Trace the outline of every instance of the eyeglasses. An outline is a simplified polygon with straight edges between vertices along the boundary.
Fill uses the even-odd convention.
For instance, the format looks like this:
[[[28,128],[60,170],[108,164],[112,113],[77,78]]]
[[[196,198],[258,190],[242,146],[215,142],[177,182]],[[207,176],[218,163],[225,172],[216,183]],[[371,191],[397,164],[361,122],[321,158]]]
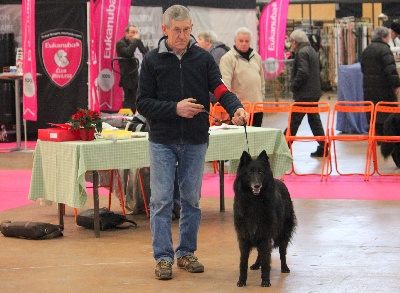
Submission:
[[[183,30],[176,28],[172,30],[172,31],[175,36],[179,36],[182,32],[185,35],[189,34],[191,32],[191,28],[189,27],[185,28]]]

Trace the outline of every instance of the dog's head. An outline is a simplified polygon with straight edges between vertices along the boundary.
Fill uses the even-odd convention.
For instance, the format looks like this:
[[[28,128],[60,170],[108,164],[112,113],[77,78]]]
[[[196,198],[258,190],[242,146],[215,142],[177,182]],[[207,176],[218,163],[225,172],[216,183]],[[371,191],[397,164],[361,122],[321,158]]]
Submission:
[[[241,157],[237,172],[237,180],[240,180],[243,185],[251,189],[252,193],[256,196],[260,195],[262,190],[269,187],[273,184],[274,180],[273,175],[269,161],[269,158],[265,150],[263,150],[256,159],[252,159],[249,153],[244,151]]]

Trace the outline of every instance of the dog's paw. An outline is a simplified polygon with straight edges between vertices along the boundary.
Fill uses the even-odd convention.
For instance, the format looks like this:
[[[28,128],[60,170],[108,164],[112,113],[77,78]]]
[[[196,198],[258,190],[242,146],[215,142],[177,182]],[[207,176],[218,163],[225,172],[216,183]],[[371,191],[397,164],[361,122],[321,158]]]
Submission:
[[[270,287],[271,285],[270,281],[268,280],[263,281],[261,283],[261,287]]]
[[[252,270],[256,270],[260,269],[260,265],[256,263],[250,266],[251,271]]]
[[[290,270],[287,265],[285,265],[281,267],[281,273],[290,273]]]
[[[237,283],[238,288],[239,287],[243,287],[246,286],[246,281],[239,280]]]

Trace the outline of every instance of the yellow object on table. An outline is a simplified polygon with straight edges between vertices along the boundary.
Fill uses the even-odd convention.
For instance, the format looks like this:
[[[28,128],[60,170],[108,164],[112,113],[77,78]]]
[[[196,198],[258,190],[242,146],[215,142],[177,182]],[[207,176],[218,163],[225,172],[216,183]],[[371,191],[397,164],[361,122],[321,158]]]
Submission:
[[[116,140],[127,139],[131,138],[132,132],[132,131],[121,130],[117,129],[116,130],[112,129],[103,129],[101,133],[102,138],[112,140]]]

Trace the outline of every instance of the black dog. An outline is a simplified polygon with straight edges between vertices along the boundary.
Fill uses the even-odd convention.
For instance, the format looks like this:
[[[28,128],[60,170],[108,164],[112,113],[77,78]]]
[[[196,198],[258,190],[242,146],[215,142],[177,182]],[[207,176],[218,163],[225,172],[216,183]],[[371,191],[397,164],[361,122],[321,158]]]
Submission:
[[[386,159],[391,155],[394,162],[399,169],[400,167],[400,143],[386,142],[382,142],[381,147],[381,152],[382,156]],[[388,136],[400,136],[400,115],[398,114],[390,114],[384,123],[383,130],[383,135]]]
[[[286,256],[287,248],[296,226],[297,222],[290,195],[287,188],[283,182],[274,178],[266,152],[262,151],[257,159],[253,160],[247,152],[243,152],[238,168],[237,175],[234,184],[234,223],[239,244],[240,254],[240,274],[237,286],[241,287],[246,285],[248,266],[248,260],[251,249],[255,247],[258,251],[258,256],[256,262],[250,268],[254,270],[261,268],[261,286],[266,287],[270,287],[271,254],[272,248],[279,248],[281,263],[281,272],[286,274],[290,272],[286,262]]]

